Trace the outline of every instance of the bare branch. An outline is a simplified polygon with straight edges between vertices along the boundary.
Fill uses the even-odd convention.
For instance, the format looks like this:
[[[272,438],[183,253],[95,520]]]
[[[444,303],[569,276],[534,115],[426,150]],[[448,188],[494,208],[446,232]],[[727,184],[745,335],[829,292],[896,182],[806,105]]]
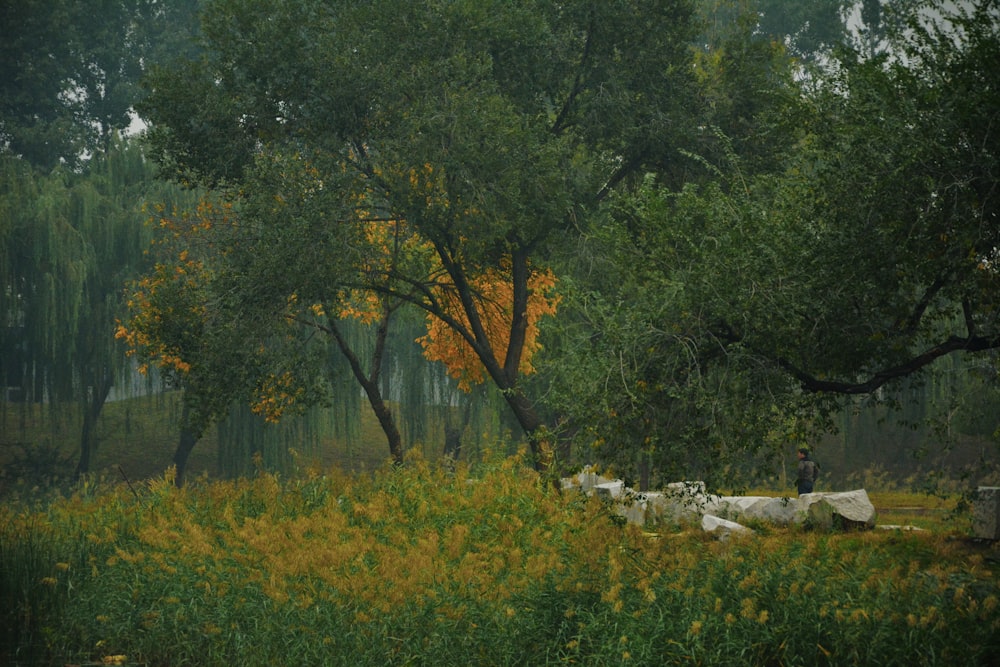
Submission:
[[[942,357],[955,352],[975,352],[1000,348],[1000,335],[993,337],[971,336],[965,337],[952,336],[905,362],[873,373],[867,380],[856,382],[821,380],[799,368],[786,359],[780,358],[775,360],[780,367],[794,377],[805,391],[817,393],[835,393],[855,395],[871,393],[891,381],[905,377],[915,373]]]

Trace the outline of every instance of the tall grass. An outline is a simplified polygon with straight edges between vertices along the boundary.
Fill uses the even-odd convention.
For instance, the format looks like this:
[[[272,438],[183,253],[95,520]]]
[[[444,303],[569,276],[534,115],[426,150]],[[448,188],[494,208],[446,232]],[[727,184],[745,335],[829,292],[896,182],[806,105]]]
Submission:
[[[368,476],[317,475],[289,481],[265,473],[252,480],[196,484],[178,491],[168,477],[144,485],[137,497],[126,488],[87,489],[43,507],[0,513],[0,583],[5,601],[0,664],[61,664],[120,659],[147,665],[450,665],[635,664],[914,665],[987,664],[1000,648],[1000,594],[994,562],[956,534],[879,532],[836,534],[777,529],[723,542],[682,527],[653,533],[617,523],[597,500],[555,492],[515,458],[450,471],[417,461]]]

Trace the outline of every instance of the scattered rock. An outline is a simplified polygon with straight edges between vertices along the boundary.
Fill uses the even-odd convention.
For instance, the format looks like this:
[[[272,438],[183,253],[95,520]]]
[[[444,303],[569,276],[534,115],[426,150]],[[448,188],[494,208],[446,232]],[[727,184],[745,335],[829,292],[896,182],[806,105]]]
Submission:
[[[991,487],[979,486],[973,501],[973,532],[975,537],[982,539],[995,540],[1000,539],[1000,487]]]
[[[701,526],[704,531],[714,534],[721,540],[727,539],[731,533],[753,533],[750,529],[738,523],[709,514],[704,514],[701,521]]]
[[[834,493],[818,493],[804,494],[798,498],[798,502],[805,512],[806,519],[815,526],[820,528],[857,529],[865,530],[874,528],[877,516],[875,508],[864,489]]]
[[[803,495],[797,498],[756,496],[714,496],[707,494],[703,481],[688,481],[669,484],[660,492],[638,493],[625,486],[622,480],[602,477],[592,468],[588,467],[576,475],[561,480],[562,489],[577,489],[588,494],[596,494],[615,507],[616,512],[630,523],[641,525],[650,523],[700,520],[704,529],[714,531],[725,525],[727,533],[735,529],[727,524],[746,530],[738,521],[754,520],[785,526],[808,521],[818,527],[845,529],[872,529],[875,525],[877,513],[864,489],[837,493],[821,492]],[[995,489],[993,513],[983,513],[987,519],[992,517],[994,530],[1000,530],[1000,487],[988,487]],[[705,528],[706,517],[710,517],[711,528]],[[899,530],[915,530],[911,526]]]
[[[597,484],[593,487],[598,496],[606,500],[612,500],[617,499],[622,496],[625,488],[624,486],[624,482],[620,480],[616,480]]]

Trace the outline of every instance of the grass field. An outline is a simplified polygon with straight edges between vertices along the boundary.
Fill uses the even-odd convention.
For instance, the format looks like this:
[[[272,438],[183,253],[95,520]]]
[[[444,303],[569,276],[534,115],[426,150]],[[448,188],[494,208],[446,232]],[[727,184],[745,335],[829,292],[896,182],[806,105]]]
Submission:
[[[141,481],[160,477],[171,464],[178,441],[181,410],[179,392],[145,396],[106,403],[96,432],[98,443],[91,467],[92,475],[99,478]],[[18,486],[30,488],[67,480],[75,470],[79,454],[80,424],[78,405],[62,406],[56,411],[45,404],[0,403],[0,499]],[[298,467],[325,469],[335,466],[348,471],[375,470],[390,456],[384,437],[370,409],[363,409],[356,441],[333,437],[324,438],[314,453],[299,447]],[[213,426],[201,439],[189,457],[187,477],[219,477],[218,431]],[[425,451],[430,459],[434,452]]]
[[[1000,591],[997,549],[970,539],[954,522],[928,517],[931,530],[833,533],[779,527],[720,542],[687,525],[640,529],[615,522],[599,501],[553,490],[519,460],[496,457],[474,468],[442,469],[420,461],[358,477],[332,473],[287,480],[265,472],[246,480],[195,483],[177,490],[168,475],[130,488],[122,482],[82,485],[73,495],[28,508],[3,507],[0,517],[0,595],[10,603],[3,609],[0,664],[263,665],[543,665],[548,664],[987,665],[1000,649]],[[903,512],[915,497],[874,498]]]
[[[719,542],[692,526],[622,527],[599,502],[555,491],[519,460],[496,454],[471,467],[440,468],[417,457],[403,468],[376,468],[383,455],[352,459],[352,449],[332,442],[323,456],[300,461],[295,475],[259,471],[249,479],[225,481],[213,477],[214,442],[201,442],[192,460],[193,483],[178,490],[164,469],[173,453],[177,407],[169,395],[108,404],[95,468],[103,471],[57,494],[25,493],[11,472],[31,469],[27,454],[46,451],[54,468],[73,466],[72,427],[37,413],[10,411],[4,415],[4,477],[11,498],[0,512],[0,665],[126,664],[131,665],[544,665],[549,664],[988,665],[1000,649],[1000,552],[994,544],[971,539],[969,513],[958,512],[961,500],[888,489],[868,490],[882,524],[910,525],[924,530],[837,533],[767,526],[752,537]],[[754,490],[752,495],[783,495],[781,490]],[[342,469],[351,466],[371,474],[349,474]]]

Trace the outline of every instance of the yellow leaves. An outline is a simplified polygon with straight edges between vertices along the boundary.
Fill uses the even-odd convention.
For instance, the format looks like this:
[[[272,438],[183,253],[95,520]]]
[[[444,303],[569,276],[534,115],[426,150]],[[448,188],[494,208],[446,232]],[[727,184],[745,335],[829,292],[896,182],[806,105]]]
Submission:
[[[354,291],[340,295],[342,304],[339,314],[340,319],[354,319],[363,324],[371,324],[377,321],[382,315],[382,302],[379,296],[372,291]]]
[[[127,344],[129,355],[137,355],[161,369],[182,374],[190,372],[190,360],[184,357],[190,353],[181,347],[191,341],[177,340],[178,332],[194,332],[207,315],[204,290],[211,276],[203,251],[212,251],[212,243],[206,233],[219,226],[235,226],[231,203],[220,204],[203,197],[194,211],[173,211],[167,216],[164,205],[157,205],[159,234],[150,251],[158,259],[149,273],[132,283],[127,290],[126,301],[130,313],[127,319],[116,324],[115,337]]]
[[[279,375],[272,373],[268,374],[259,384],[256,391],[256,398],[251,408],[254,413],[263,416],[268,423],[278,423],[286,411],[302,398],[305,392],[304,387],[296,387],[295,376],[291,372],[287,371]]]

